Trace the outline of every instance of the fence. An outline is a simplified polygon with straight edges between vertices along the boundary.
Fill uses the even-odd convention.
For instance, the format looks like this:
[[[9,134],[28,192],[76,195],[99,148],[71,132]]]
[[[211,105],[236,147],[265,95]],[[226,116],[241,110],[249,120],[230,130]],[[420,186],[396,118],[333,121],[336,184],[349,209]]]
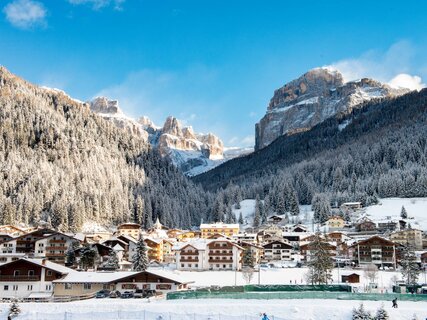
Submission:
[[[106,320],[258,320],[262,317],[259,315],[237,315],[237,316],[221,314],[198,314],[194,313],[182,314],[166,312],[151,312],[143,310],[144,311],[120,311],[106,312],[68,313],[70,312],[59,313],[30,313],[22,314],[14,319],[19,320],[89,320],[87,319],[95,320],[99,319]],[[273,315],[268,315],[271,320],[285,320],[284,318],[276,317]]]

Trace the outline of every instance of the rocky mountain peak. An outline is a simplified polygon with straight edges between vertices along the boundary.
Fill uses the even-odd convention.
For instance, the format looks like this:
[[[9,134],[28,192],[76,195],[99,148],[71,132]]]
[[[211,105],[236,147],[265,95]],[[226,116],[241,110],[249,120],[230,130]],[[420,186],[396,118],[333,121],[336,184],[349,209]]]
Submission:
[[[387,98],[397,96],[408,92],[410,90],[400,89],[395,89],[378,81],[367,78],[355,81],[345,82],[341,72],[329,68],[316,68],[304,74],[295,80],[291,81],[275,91],[273,96],[268,106],[266,115],[256,125],[256,150],[263,148],[282,135],[292,134],[311,129],[315,125],[340,112],[348,112],[364,102],[377,98]]]
[[[104,97],[96,97],[96,98],[89,102],[91,110],[96,113],[113,114],[123,113],[119,107],[119,104],[117,100],[109,100],[108,98]]]
[[[175,117],[171,116],[168,116],[163,126],[162,133],[165,134],[170,134],[178,137],[182,137],[182,127],[180,122]]]

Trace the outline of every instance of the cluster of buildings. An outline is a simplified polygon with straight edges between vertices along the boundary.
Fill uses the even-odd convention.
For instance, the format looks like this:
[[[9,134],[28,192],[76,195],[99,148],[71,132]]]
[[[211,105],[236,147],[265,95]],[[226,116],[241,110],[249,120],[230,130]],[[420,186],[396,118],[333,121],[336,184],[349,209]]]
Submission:
[[[102,289],[123,291],[141,289],[162,292],[187,289],[188,282],[175,278],[161,268],[165,266],[182,271],[238,270],[259,265],[282,266],[301,266],[308,262],[312,256],[314,235],[305,224],[287,224],[285,217],[276,215],[268,218],[267,222],[257,229],[249,228],[242,230],[240,224],[227,224],[220,222],[209,224],[201,224],[197,230],[184,230],[166,227],[158,220],[150,230],[142,230],[138,224],[126,223],[118,226],[115,233],[101,232],[70,234],[44,228],[25,229],[14,226],[0,226],[0,298],[13,298],[38,299],[72,297],[90,297],[97,291]],[[350,226],[340,215],[334,215],[325,224],[327,230],[321,234],[322,244],[338,266],[346,265],[355,267],[372,264],[395,269],[399,264],[405,250],[410,246],[416,250],[421,265],[427,265],[427,246],[426,235],[420,230],[409,228],[400,221],[382,221],[374,223],[365,217]],[[132,258],[136,251],[138,239],[141,235],[144,239],[151,268],[143,272],[132,271]],[[91,266],[82,266],[82,248],[88,247],[96,251],[96,256]],[[118,259],[118,270],[106,269],[106,264],[113,251]],[[349,203],[343,209],[350,211],[360,210],[360,203]],[[71,263],[67,258],[71,253],[74,258]]]

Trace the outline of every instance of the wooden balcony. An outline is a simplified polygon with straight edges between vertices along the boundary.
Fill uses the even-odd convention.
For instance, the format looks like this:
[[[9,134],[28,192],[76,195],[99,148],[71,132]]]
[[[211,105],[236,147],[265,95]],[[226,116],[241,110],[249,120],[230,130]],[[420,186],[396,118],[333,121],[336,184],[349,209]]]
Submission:
[[[211,251],[209,252],[209,256],[231,256],[234,254],[231,252],[224,253],[222,252],[218,253]]]
[[[49,243],[64,243],[65,245],[66,241],[67,240],[55,240],[51,239],[50,241],[49,239]]]
[[[182,257],[181,256],[180,262],[198,262],[198,258]]]
[[[214,264],[233,263],[233,260],[232,259],[229,259],[225,260],[209,260],[210,265],[211,264]]]
[[[0,275],[0,281],[36,281],[40,281],[40,276],[32,275],[34,276],[24,275]]]
[[[55,246],[50,246],[46,247],[46,249],[47,251],[52,250],[61,250],[66,251],[67,249],[67,247]]]
[[[195,256],[193,255],[198,255],[198,252],[189,252],[181,251],[181,256],[188,255]]]

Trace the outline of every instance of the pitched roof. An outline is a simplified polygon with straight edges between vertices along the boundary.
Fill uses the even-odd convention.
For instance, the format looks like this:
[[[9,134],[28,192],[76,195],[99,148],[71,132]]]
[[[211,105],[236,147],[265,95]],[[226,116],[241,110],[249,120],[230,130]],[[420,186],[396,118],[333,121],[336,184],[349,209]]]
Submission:
[[[9,262],[4,264],[0,266],[2,268],[6,266],[11,265],[20,261],[25,261],[32,264],[45,268],[49,269],[62,274],[67,274],[72,272],[76,272],[74,270],[59,264],[57,264],[46,259],[26,258],[21,258],[21,259]]]

